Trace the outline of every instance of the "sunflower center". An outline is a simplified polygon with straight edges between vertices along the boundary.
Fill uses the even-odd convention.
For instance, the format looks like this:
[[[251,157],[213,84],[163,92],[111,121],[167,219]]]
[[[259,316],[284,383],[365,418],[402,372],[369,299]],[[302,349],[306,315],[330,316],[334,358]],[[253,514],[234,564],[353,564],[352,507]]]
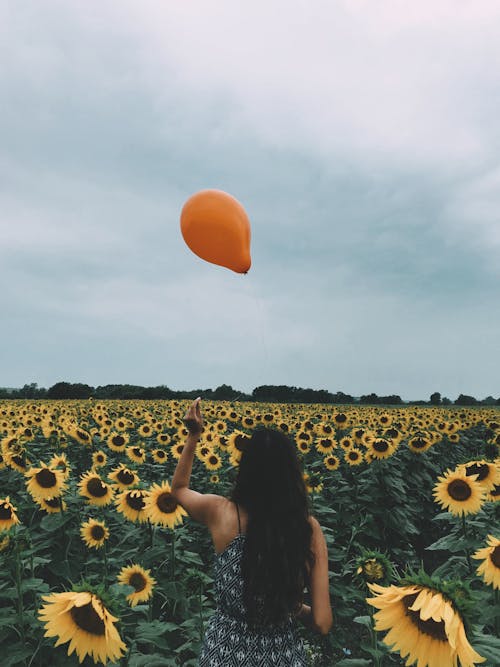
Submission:
[[[349,451],[348,457],[349,459],[354,461],[357,460],[358,456],[358,453],[353,451],[351,451],[350,453]]]
[[[467,500],[472,494],[471,488],[467,482],[459,479],[456,479],[451,481],[448,485],[448,494],[456,501],[463,502]]]
[[[133,454],[137,457],[142,457],[143,451],[142,453],[142,449],[139,448],[135,448],[131,451],[133,451]]]
[[[105,531],[103,527],[100,525],[93,525],[91,528],[91,535],[94,540],[98,541],[103,539],[105,535]]]
[[[335,421],[338,423],[342,423],[346,421],[347,419],[346,415],[342,413],[337,415],[336,414]]]
[[[500,545],[497,545],[493,550],[490,555],[490,559],[494,566],[498,569],[500,569]]]
[[[85,432],[78,430],[76,432],[77,437],[78,437],[83,440],[87,440],[89,439],[89,435]]]
[[[105,636],[105,625],[103,621],[94,609],[91,602],[87,604],[79,607],[75,606],[71,608],[70,613],[75,624],[81,629],[93,635],[100,636]]]
[[[127,470],[121,469],[117,474],[117,479],[123,484],[132,484],[135,478],[134,474],[129,470]]]
[[[448,641],[445,629],[445,625],[443,621],[436,622],[432,618],[425,621],[420,618],[420,612],[418,611],[410,610],[409,608],[414,602],[418,595],[416,592],[415,594],[407,595],[402,598],[402,602],[406,609],[406,614],[411,620],[420,632],[429,636],[436,640],[446,642]]]
[[[126,501],[128,506],[132,509],[136,511],[141,511],[144,509],[145,505],[142,495],[129,493],[126,497]]]
[[[108,489],[106,485],[98,478],[94,477],[88,481],[87,486],[87,490],[92,496],[97,497],[102,497],[106,495]]]
[[[13,512],[12,514],[12,509],[9,504],[5,503],[2,505],[0,505],[0,520],[8,520],[12,518]]]
[[[36,480],[39,485],[44,488],[50,488],[56,485],[57,481],[57,477],[56,477],[55,473],[47,468],[43,468],[42,470],[35,475]]]
[[[113,437],[112,441],[115,446],[122,446],[125,444],[125,440],[123,436],[119,435]]]
[[[424,448],[426,444],[426,440],[420,437],[416,437],[412,442],[413,447],[418,448],[416,449]]]
[[[489,473],[489,465],[485,464],[472,463],[472,464],[466,467],[466,475],[469,476],[473,475],[477,475],[477,481],[482,481],[488,477]]]
[[[137,592],[144,590],[147,582],[142,574],[138,572],[134,572],[129,579],[129,583],[135,590]]]
[[[213,455],[209,457],[209,463],[212,465],[216,465],[218,462],[218,458],[214,455]]]
[[[174,512],[177,507],[177,502],[174,498],[170,492],[164,492],[157,497],[156,503],[161,512],[168,514]]]
[[[387,442],[382,440],[378,440],[373,443],[373,448],[378,452],[383,453],[387,451],[388,447],[389,447]]]
[[[160,452],[159,450],[156,454],[156,456],[159,458],[164,458],[165,456],[165,452],[164,452],[160,450]]]

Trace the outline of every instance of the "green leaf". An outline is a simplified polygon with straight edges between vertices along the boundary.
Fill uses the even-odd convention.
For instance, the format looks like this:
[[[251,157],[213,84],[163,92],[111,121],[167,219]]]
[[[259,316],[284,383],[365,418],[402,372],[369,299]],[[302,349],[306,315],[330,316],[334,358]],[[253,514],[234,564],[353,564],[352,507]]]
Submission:
[[[372,661],[360,658],[345,658],[336,663],[335,662],[335,667],[372,667]]]
[[[177,667],[178,664],[174,658],[166,658],[159,654],[155,653],[153,654],[143,655],[135,654],[131,656],[128,663],[129,667]]]
[[[353,621],[356,623],[363,625],[369,629],[371,630],[372,628],[372,621],[371,616],[367,615],[363,616],[359,616],[354,618]]]
[[[475,632],[472,637],[470,643],[477,652],[488,661],[488,665],[483,662],[484,667],[489,667],[490,663],[492,667],[500,666],[500,639],[496,637],[478,632]]]

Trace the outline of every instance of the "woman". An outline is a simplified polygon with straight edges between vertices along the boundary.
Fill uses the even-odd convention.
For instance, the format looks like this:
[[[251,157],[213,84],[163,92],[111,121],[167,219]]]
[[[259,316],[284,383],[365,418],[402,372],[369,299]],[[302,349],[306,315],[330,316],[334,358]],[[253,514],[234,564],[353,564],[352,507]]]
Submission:
[[[241,457],[236,481],[230,499],[214,494],[201,494],[189,488],[194,453],[203,428],[199,397],[191,405],[185,417],[189,434],[172,480],[172,494],[193,519],[209,527],[215,549],[215,577],[217,608],[207,627],[200,657],[200,667],[251,667],[256,666],[305,667],[306,661],[304,650],[296,627],[296,619],[323,634],[327,634],[332,624],[328,576],[328,556],[325,538],[317,520],[309,515],[306,491],[295,447],[281,431],[263,428],[255,430]],[[311,606],[302,603],[304,587],[310,591]]]

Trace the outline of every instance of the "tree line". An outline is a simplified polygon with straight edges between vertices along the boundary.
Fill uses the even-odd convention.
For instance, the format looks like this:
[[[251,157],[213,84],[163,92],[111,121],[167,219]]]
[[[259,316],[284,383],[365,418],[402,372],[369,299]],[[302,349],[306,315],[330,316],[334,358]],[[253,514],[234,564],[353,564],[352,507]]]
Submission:
[[[150,387],[125,384],[111,384],[93,387],[86,384],[61,381],[48,388],[38,387],[37,383],[26,384],[21,388],[0,388],[0,399],[11,399],[15,398],[26,399],[119,399],[124,400],[193,399],[199,396],[205,399],[213,400],[291,403],[314,403],[347,405],[351,404],[370,405],[452,405],[467,406],[482,405],[491,406],[500,405],[500,399],[489,396],[481,400],[472,396],[461,394],[453,401],[437,392],[432,393],[428,400],[403,401],[399,395],[378,396],[374,393],[354,397],[341,391],[334,393],[324,389],[319,390],[285,385],[262,385],[257,387],[249,394],[238,390],[224,383],[215,389],[174,390],[165,385]]]

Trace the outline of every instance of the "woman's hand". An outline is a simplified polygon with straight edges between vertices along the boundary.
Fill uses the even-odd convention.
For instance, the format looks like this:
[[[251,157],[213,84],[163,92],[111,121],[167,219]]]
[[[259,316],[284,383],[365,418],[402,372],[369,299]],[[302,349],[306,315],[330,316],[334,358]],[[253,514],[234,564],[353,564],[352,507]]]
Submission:
[[[183,420],[186,427],[191,435],[195,435],[199,436],[203,430],[204,424],[200,406],[201,398],[197,398],[191,405],[188,410]]]

